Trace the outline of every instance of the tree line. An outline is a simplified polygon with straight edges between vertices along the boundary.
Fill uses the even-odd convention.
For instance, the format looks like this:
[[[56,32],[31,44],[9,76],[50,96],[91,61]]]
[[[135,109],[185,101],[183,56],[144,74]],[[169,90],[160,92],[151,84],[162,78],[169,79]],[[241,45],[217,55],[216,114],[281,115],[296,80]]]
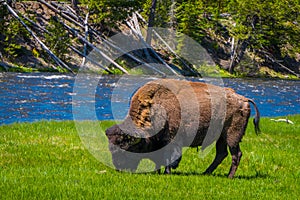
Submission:
[[[120,0],[71,0],[70,2],[78,14],[84,17],[81,7],[84,7],[89,13],[89,22],[100,31],[104,31],[111,29],[118,29],[118,26],[123,23],[136,12],[140,13],[146,20],[148,26],[171,28],[179,32],[190,36],[208,50],[215,62],[221,67],[231,73],[234,73],[245,70],[249,73],[256,71],[263,67],[268,67],[274,70],[299,76],[300,46],[300,0],[288,1],[290,0],[254,0],[252,1],[240,0],[132,0],[128,1]],[[13,37],[18,37],[12,33],[9,33]]]
[[[97,20],[102,24],[117,24],[114,22],[126,19],[132,12],[137,11],[141,12],[144,18],[148,20],[148,25],[167,28],[172,28],[182,33],[186,34],[213,51],[216,55],[221,54],[216,58],[217,64],[223,59],[228,61],[223,67],[231,73],[235,72],[235,67],[240,63],[246,52],[252,61],[252,65],[259,67],[264,65],[272,67],[280,71],[287,71],[295,74],[299,74],[300,44],[300,6],[300,0],[291,1],[287,0],[255,0],[251,1],[241,0],[142,0],[121,1],[115,0],[98,0],[86,1],[82,0],[80,2],[88,5],[90,10],[97,15]]]

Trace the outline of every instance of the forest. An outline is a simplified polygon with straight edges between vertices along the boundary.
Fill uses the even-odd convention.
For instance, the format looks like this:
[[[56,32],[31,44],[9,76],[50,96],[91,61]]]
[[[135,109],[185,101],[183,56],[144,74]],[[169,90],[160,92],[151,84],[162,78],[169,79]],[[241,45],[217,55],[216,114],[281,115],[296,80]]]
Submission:
[[[76,73],[81,64],[81,60],[88,59],[87,55],[99,42],[108,41],[108,38],[117,33],[131,30],[132,34],[136,33],[137,38],[150,44],[144,52],[133,52],[115,60],[110,66],[90,60],[102,72],[115,74],[126,73],[137,63],[149,63],[149,59],[158,63],[164,63],[179,70],[182,75],[200,75],[205,72],[199,70],[199,66],[195,66],[190,63],[181,62],[176,54],[180,49],[170,52],[151,44],[151,36],[149,27],[160,27],[174,30],[178,33],[187,35],[204,47],[213,60],[224,75],[243,77],[266,77],[299,78],[300,62],[300,0],[289,1],[285,0],[255,0],[251,1],[237,0],[131,0],[124,1],[118,0],[76,0],[60,2],[39,1],[0,1],[0,67],[2,71],[53,71],[66,72],[71,71]],[[141,28],[146,31],[146,35],[142,38],[137,31]],[[11,12],[15,11],[16,16]],[[146,54],[150,54],[151,59]]]

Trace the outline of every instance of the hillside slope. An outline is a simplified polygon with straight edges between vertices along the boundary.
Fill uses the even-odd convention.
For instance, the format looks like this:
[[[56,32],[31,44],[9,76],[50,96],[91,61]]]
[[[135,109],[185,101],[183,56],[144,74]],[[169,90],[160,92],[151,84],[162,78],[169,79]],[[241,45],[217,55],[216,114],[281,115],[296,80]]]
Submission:
[[[72,70],[76,72],[82,64],[83,55],[93,50],[93,46],[89,45],[76,36],[72,31],[76,30],[83,38],[85,34],[84,19],[88,15],[89,32],[88,41],[93,45],[97,45],[101,40],[121,31],[126,32],[127,36],[131,37],[132,32],[126,25],[126,18],[120,19],[123,15],[119,15],[118,22],[114,22],[112,16],[117,11],[109,10],[105,18],[101,19],[103,13],[99,14],[92,6],[87,9],[85,4],[80,4],[75,11],[69,3],[49,2],[49,6],[41,1],[35,1],[15,2],[10,5],[19,15],[19,16],[36,35],[68,68],[56,61],[24,27],[9,11],[3,1],[0,6],[1,11],[0,18],[1,25],[0,40],[0,69],[4,71],[59,71],[64,72]],[[190,7],[188,14],[181,11],[183,4],[176,9],[176,22],[170,26],[191,37],[204,47],[213,60],[221,69],[237,76],[266,77],[299,77],[300,71],[300,53],[295,50],[289,54],[289,49],[294,47],[288,43],[282,44],[281,49],[276,49],[271,45],[263,47],[256,33],[254,38],[251,34],[233,36],[236,22],[232,14],[223,14],[221,18],[214,19],[212,14],[206,15],[193,12]],[[133,52],[135,59],[130,58],[126,55],[116,60],[116,64],[108,66],[103,66],[103,61],[99,64],[91,63],[89,70],[98,72],[105,71],[111,73],[124,73],[142,62],[137,61],[160,63],[160,59],[146,51]],[[185,75],[198,75],[200,66],[192,66],[192,71],[177,60],[168,50],[153,46],[156,52],[174,69]],[[157,9],[155,26],[163,26],[168,18],[164,19],[162,8],[169,8],[161,2]],[[120,13],[125,9],[128,15],[128,5],[122,5],[116,10]],[[190,19],[196,19],[197,23],[184,21],[183,13]],[[142,15],[147,18],[147,12],[141,10]],[[141,27],[148,25],[139,20]],[[208,27],[198,28],[201,23]],[[68,30],[66,26],[73,28]]]

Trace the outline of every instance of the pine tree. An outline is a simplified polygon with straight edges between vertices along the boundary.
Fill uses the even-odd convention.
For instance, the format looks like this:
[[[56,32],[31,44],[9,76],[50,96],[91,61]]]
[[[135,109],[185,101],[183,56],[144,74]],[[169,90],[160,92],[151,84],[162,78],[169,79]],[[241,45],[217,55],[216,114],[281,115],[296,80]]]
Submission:
[[[102,25],[107,26],[105,25],[112,27],[117,26],[117,22],[121,22],[127,19],[127,17],[131,16],[134,11],[141,10],[146,0],[132,0],[128,1],[120,0],[95,0],[87,1],[89,0],[84,0],[81,2],[87,4],[93,19],[95,23],[99,23]]]

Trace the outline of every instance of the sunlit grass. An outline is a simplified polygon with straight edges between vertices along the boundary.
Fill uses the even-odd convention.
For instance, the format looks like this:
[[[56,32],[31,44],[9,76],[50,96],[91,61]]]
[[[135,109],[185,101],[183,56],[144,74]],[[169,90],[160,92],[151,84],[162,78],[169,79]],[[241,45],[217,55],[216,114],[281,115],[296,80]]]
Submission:
[[[214,150],[202,159],[196,149],[187,149],[179,166],[171,176],[148,173],[140,174],[120,173],[102,164],[87,151],[81,141],[73,121],[26,123],[0,126],[0,199],[142,199],[246,199],[298,199],[300,194],[300,157],[300,142],[300,115],[288,117],[296,124],[290,124],[272,121],[268,118],[263,118],[261,122],[262,134],[257,136],[251,122],[241,144],[243,156],[235,179],[231,180],[226,177],[231,161],[229,155],[211,176],[200,175],[211,162],[214,157]],[[112,122],[100,122],[103,129],[112,125]],[[97,122],[85,122],[89,125]]]

